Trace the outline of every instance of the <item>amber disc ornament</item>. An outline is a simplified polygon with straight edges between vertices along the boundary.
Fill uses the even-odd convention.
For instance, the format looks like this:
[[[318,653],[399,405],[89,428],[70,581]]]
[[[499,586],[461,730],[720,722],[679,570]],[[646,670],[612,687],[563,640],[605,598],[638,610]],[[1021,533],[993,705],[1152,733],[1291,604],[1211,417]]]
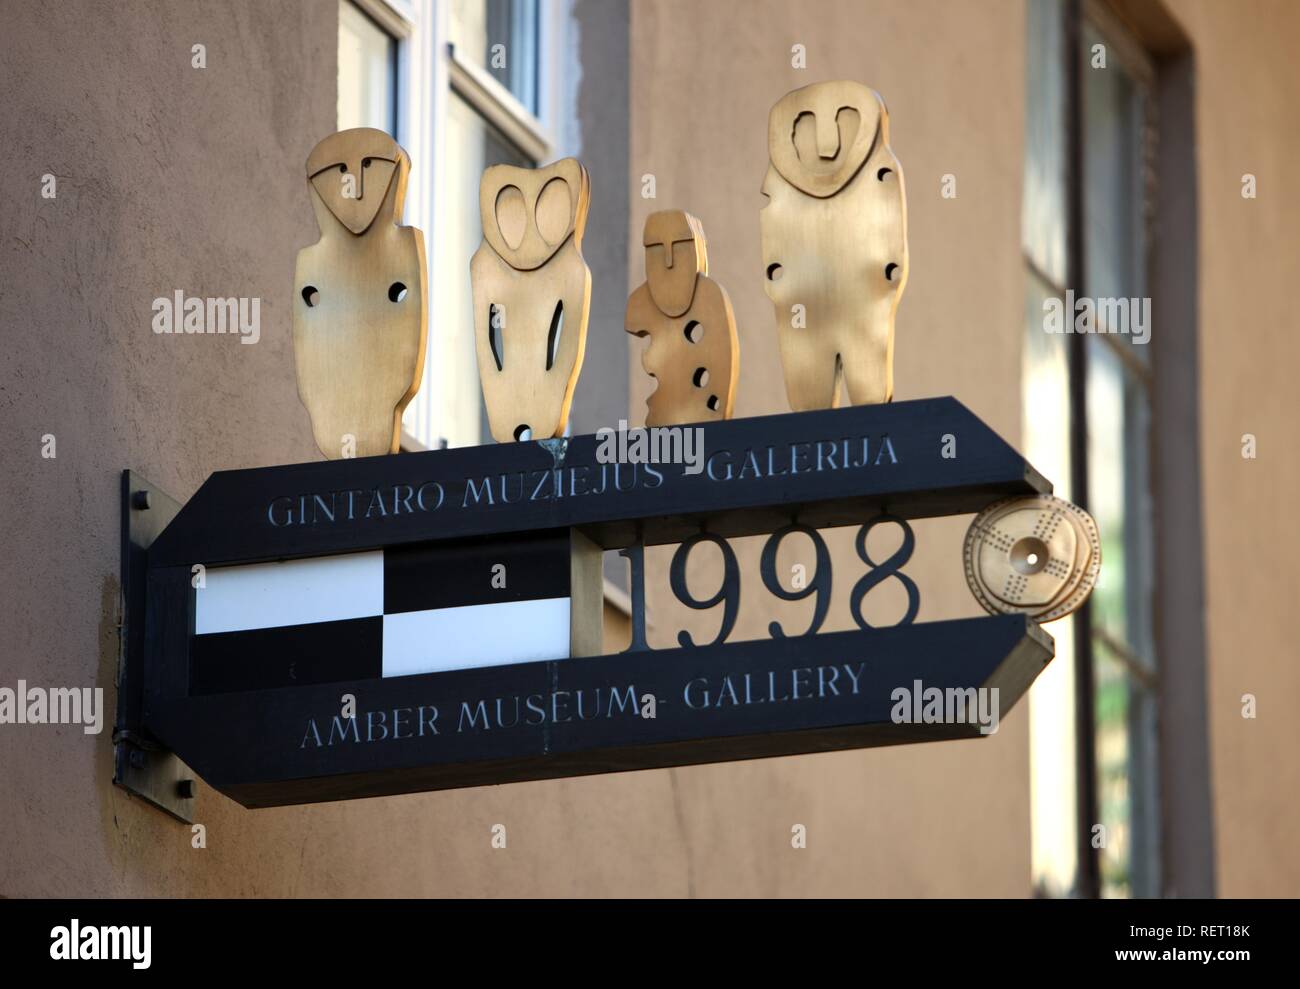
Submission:
[[[1050,494],[999,501],[978,514],[967,531],[964,547],[965,574],[972,593],[985,610],[993,614],[1025,614],[1041,624],[1064,617],[1082,606],[1096,584],[1102,560],[1098,527],[1086,510]]]

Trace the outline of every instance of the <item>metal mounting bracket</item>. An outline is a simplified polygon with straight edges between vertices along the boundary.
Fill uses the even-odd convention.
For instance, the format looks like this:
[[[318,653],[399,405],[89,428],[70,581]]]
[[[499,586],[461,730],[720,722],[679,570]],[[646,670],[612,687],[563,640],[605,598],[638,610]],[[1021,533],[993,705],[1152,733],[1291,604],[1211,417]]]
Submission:
[[[143,727],[147,560],[148,548],[182,507],[177,501],[133,471],[125,470],[122,475],[121,496],[121,621],[117,682],[118,706],[113,736],[114,750],[114,783],[185,823],[193,823],[197,776],[181,759],[160,745]]]

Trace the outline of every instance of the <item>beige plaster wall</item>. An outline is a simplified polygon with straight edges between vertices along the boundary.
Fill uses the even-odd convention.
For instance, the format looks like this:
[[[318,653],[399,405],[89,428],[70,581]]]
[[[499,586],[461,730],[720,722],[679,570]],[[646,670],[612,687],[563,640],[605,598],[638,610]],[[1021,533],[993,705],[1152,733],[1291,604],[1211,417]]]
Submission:
[[[1300,648],[1296,641],[1296,603],[1300,598],[1300,517],[1294,505],[1300,486],[1300,401],[1295,384],[1300,355],[1294,294],[1300,275],[1300,193],[1295,166],[1300,157],[1300,65],[1293,48],[1300,31],[1300,6],[1279,0],[1224,4],[1208,0],[1180,0],[1171,7],[1191,37],[1196,56],[1200,242],[1200,297],[1201,437],[1205,528],[1208,676],[1217,891],[1222,896],[1300,896],[1300,720],[1293,711],[1300,694]],[[1257,459],[1242,459],[1243,437],[1248,432],[1257,438]],[[1256,175],[1258,198],[1242,199],[1243,174]],[[1256,696],[1257,718],[1242,718],[1244,694]]]

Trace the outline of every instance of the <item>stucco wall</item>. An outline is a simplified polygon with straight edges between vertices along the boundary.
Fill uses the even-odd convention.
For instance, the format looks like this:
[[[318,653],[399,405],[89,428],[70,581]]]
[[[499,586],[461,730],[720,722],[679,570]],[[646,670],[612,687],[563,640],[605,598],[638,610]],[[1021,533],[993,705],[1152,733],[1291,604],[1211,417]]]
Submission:
[[[1206,575],[1208,678],[1217,893],[1222,896],[1300,896],[1300,722],[1292,712],[1300,691],[1300,655],[1294,627],[1299,584],[1300,518],[1293,503],[1300,484],[1300,404],[1295,385],[1300,353],[1294,298],[1300,267],[1300,191],[1294,178],[1300,151],[1300,66],[1294,56],[1294,39],[1300,36],[1300,6],[1280,0],[1261,0],[1229,5],[1207,0],[1182,0],[1170,5],[1191,37],[1196,57],[1197,165],[1199,174],[1201,431]],[[1258,199],[1244,199],[1240,193],[1244,173],[1256,176]],[[1242,459],[1243,433],[1257,437],[1257,459]],[[1242,718],[1244,694],[1256,697],[1257,718]]]
[[[0,61],[4,142],[11,155],[10,214],[0,251],[2,349],[0,381],[0,498],[8,521],[0,564],[0,669],[5,685],[100,685],[109,707],[105,732],[89,737],[76,727],[7,726],[0,730],[0,893],[69,895],[294,892],[302,827],[260,821],[207,790],[199,801],[199,819],[208,825],[209,851],[191,851],[188,830],[110,785],[119,559],[119,472],[130,466],[182,500],[213,470],[315,459],[308,420],[294,389],[288,306],[294,254],[316,237],[301,173],[307,150],[334,125],[336,14],[335,4],[75,3],[6,3],[4,57]],[[180,290],[193,297],[261,297],[261,339],[251,346],[232,336],[159,336],[152,332],[152,301]],[[41,198],[41,175],[57,175],[57,199]],[[40,457],[42,435],[56,436],[56,459]],[[191,67],[194,44],[206,45],[205,69]]]

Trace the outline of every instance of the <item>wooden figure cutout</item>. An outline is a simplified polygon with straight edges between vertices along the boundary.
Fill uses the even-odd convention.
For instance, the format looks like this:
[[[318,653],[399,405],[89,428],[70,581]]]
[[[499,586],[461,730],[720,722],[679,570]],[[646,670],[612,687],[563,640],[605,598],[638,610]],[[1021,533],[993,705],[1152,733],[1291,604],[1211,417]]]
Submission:
[[[645,222],[644,237],[646,281],[629,296],[625,322],[626,331],[638,337],[650,336],[650,343],[642,355],[643,368],[659,383],[647,402],[646,425],[650,427],[728,419],[732,413],[739,361],[739,347],[731,301],[722,286],[708,277],[707,244],[700,220],[679,209],[652,213]]]
[[[339,132],[319,142],[306,162],[310,193],[321,235],[319,242],[298,252],[295,276],[293,335],[299,394],[310,415],[316,444],[328,459],[397,453],[403,411],[421,385],[427,332],[427,289],[424,241],[420,229],[400,225],[411,160],[390,136],[376,129],[359,128]]]
[[[905,197],[902,170],[890,147],[887,110],[879,94],[856,81],[817,83],[791,92],[774,105],[769,115],[769,166],[761,191],[770,199],[760,212],[766,290],[775,305],[780,351],[791,409],[798,411],[838,406],[844,383],[852,405],[891,401],[895,313],[908,275]]]
[[[591,294],[591,276],[580,251],[590,199],[589,175],[576,159],[567,158],[537,170],[497,164],[484,171],[479,188],[483,241],[471,260],[475,337],[479,371],[492,435],[500,442],[563,436],[583,359]]]

